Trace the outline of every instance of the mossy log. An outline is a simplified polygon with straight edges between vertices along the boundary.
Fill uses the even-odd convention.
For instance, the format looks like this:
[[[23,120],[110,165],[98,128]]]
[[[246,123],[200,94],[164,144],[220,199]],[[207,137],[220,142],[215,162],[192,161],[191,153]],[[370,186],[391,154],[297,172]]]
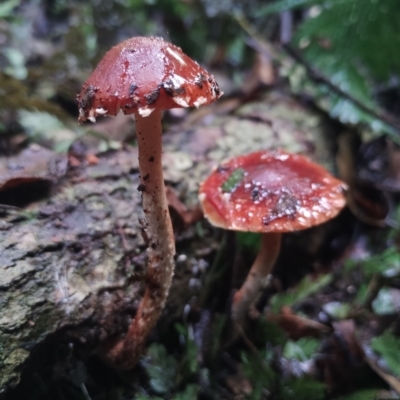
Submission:
[[[92,350],[106,338],[123,333],[133,315],[143,289],[146,264],[145,245],[140,224],[142,214],[138,174],[137,151],[134,147],[98,155],[99,164],[69,170],[65,177],[52,187],[51,194],[20,211],[7,208],[0,209],[0,393],[18,382],[22,367],[31,353],[48,338],[56,334],[75,339]],[[218,162],[231,156],[264,148],[279,147],[295,152],[302,152],[329,167],[334,163],[322,116],[301,106],[294,100],[278,94],[269,94],[254,102],[243,105],[230,115],[206,117],[208,123],[195,127],[184,124],[175,127],[164,135],[164,159],[166,184],[173,188],[181,202],[191,209],[197,206],[197,185]],[[183,231],[184,224],[179,222],[179,213],[175,213],[178,264],[170,297],[164,314],[180,315],[185,304],[200,290],[198,285],[191,284],[193,266],[200,263],[205,254],[210,251],[210,241],[199,238],[193,226]]]

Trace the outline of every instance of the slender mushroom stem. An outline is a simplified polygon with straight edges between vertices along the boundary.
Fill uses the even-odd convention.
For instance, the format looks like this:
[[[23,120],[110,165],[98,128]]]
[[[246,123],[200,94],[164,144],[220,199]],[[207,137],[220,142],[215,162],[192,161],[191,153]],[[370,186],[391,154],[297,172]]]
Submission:
[[[147,337],[155,325],[163,309],[169,290],[174,270],[174,263],[175,247],[173,231],[166,197],[162,167],[162,140],[161,111],[156,109],[147,118],[136,114],[136,128],[139,152],[139,162],[143,208],[145,215],[145,227],[148,239],[148,262],[145,292],[138,308],[136,315],[131,324],[125,338],[119,341],[106,351],[105,357],[107,361],[121,368],[126,369],[132,368],[138,361]]]
[[[242,326],[245,320],[248,311],[251,304],[255,302],[266,282],[267,277],[271,272],[278,256],[280,249],[282,233],[263,233],[261,245],[259,252],[249,272],[245,281],[240,289],[235,293],[232,304],[232,309],[231,313],[233,321]]]

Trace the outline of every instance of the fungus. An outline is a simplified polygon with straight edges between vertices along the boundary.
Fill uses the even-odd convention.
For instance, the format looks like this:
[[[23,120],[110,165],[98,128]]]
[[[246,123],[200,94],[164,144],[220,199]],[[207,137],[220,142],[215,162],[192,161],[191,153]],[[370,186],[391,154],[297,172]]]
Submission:
[[[239,324],[243,323],[250,305],[255,302],[271,271],[279,253],[282,233],[300,230],[318,225],[336,216],[345,204],[344,190],[346,185],[334,177],[321,166],[301,155],[294,155],[281,150],[265,150],[233,158],[219,166],[200,186],[199,197],[205,215],[212,225],[226,229],[262,233],[262,243],[258,254],[244,283],[234,296],[232,306],[232,319]]]
[[[213,76],[209,75],[199,64],[184,54],[180,48],[157,37],[134,37],[123,42],[109,50],[86,82],[77,98],[79,110],[79,124],[87,120],[95,122],[97,116],[115,115],[121,110],[126,114],[135,114],[136,128],[139,153],[139,165],[141,182],[138,188],[142,193],[142,198],[148,242],[148,261],[146,285],[145,291],[135,316],[124,339],[119,340],[105,351],[105,358],[111,363],[122,368],[132,368],[138,360],[146,338],[154,326],[164,306],[173,275],[174,265],[175,244],[165,191],[161,159],[162,155],[162,131],[161,122],[162,110],[179,107],[197,107],[216,101],[222,94]]]

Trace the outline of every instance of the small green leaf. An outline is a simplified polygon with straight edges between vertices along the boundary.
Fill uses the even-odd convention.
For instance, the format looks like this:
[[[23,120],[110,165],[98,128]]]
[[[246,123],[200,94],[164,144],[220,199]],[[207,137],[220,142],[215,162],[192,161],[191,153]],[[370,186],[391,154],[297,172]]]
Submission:
[[[260,357],[257,357],[256,355],[243,352],[241,355],[242,365],[244,375],[249,379],[253,386],[253,390],[249,398],[252,400],[258,400],[262,398],[262,392],[264,387],[268,388],[272,386],[276,378],[276,374],[271,367],[265,360],[261,359],[261,351],[260,353]],[[273,354],[266,353],[264,358],[266,359]]]
[[[27,68],[25,66],[25,62],[26,62],[24,54],[20,50],[13,48],[8,48],[3,50],[4,56],[8,59],[9,65],[4,68],[4,72],[9,75],[15,78],[15,79],[22,80],[26,79],[28,72]]]
[[[327,314],[336,319],[339,320],[347,318],[350,312],[351,308],[349,304],[336,301],[326,303],[323,307],[323,309]]]
[[[371,346],[373,350],[382,356],[388,367],[391,373],[393,373],[396,377],[400,377],[400,360],[399,356],[400,342],[400,338],[396,337],[387,329],[381,336],[376,337],[371,340]]]
[[[359,288],[354,301],[356,305],[361,305],[365,304],[369,292],[368,289],[368,285],[364,283],[362,283],[359,287]]]
[[[372,308],[375,314],[380,315],[386,315],[395,314],[398,310],[393,300],[392,289],[386,287],[382,287],[379,291],[376,297],[372,303]]]
[[[308,297],[317,292],[322,288],[327,285],[332,281],[332,274],[320,275],[317,279],[313,279],[309,276],[307,276],[301,281],[300,281],[296,287],[282,293],[279,293],[273,296],[270,301],[270,305],[273,312],[279,312],[281,308],[286,305],[291,306],[303,300]]]
[[[320,343],[317,339],[309,338],[302,338],[297,341],[288,340],[286,344],[283,349],[283,355],[285,358],[294,359],[301,361],[305,361],[311,358],[316,352],[320,344]]]
[[[179,369],[180,374],[182,379],[188,379],[192,378],[194,374],[196,374],[199,368],[198,357],[198,346],[190,336],[188,332],[188,326],[177,323],[175,324],[175,328],[178,332],[184,339],[185,346],[183,358],[180,364]]]
[[[22,110],[18,110],[18,118],[19,122],[25,130],[27,134],[35,139],[42,139],[51,140],[54,136],[54,132],[66,129],[64,124],[55,116],[47,112],[34,111]]]
[[[376,273],[378,273],[388,278],[392,278],[400,274],[400,254],[396,248],[391,247],[379,254],[370,258],[363,263],[363,270],[365,274],[369,277]]]
[[[322,400],[326,398],[326,385],[323,383],[312,379],[307,377],[303,377],[298,379],[293,378],[287,381],[282,381],[282,392],[279,398],[287,400],[307,400],[311,399],[316,400]]]
[[[237,169],[233,171],[229,177],[221,186],[222,191],[225,193],[231,193],[237,186],[240,183],[244,176],[245,172],[242,168],[237,168]]]
[[[12,16],[13,10],[20,4],[20,0],[9,0],[0,4],[0,18],[6,18]]]
[[[174,389],[176,385],[177,367],[177,362],[172,356],[168,355],[165,347],[160,344],[154,344],[149,347],[146,358],[143,360],[144,367],[150,378],[150,386],[156,393],[163,394],[167,393]]]

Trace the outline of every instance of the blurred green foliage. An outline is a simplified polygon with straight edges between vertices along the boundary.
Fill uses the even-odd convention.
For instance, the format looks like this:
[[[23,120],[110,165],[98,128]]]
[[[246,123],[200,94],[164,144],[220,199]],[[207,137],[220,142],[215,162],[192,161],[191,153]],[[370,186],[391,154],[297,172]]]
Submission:
[[[248,378],[252,385],[252,392],[248,398],[252,400],[262,399],[264,390],[270,390],[274,387],[277,376],[276,372],[272,368],[269,361],[272,359],[272,351],[265,350],[257,355],[251,354],[243,352],[241,356],[241,361],[244,375]]]
[[[400,338],[394,335],[390,330],[386,330],[382,335],[375,337],[371,340],[371,346],[373,350],[377,353],[382,356],[390,372],[395,376],[400,377],[400,359],[398,354],[400,346]]]
[[[316,400],[321,400],[326,398],[326,386],[322,383],[310,378],[306,377],[300,378],[292,378],[285,382],[283,382],[280,397],[281,399],[290,400],[307,400],[311,399]]]
[[[333,276],[330,273],[325,275],[321,275],[314,279],[309,276],[307,276],[293,288],[281,293],[274,295],[270,300],[270,306],[272,311],[278,313],[283,306],[293,306],[308,297],[317,292],[332,281]]]
[[[371,277],[373,274],[377,273],[389,278],[392,278],[400,274],[400,254],[397,248],[393,247],[390,247],[381,253],[373,256],[369,258],[363,262],[363,272],[367,277]]]
[[[301,92],[312,96],[319,106],[329,111],[330,115],[345,123],[356,124],[362,123],[377,132],[398,133],[394,125],[398,124],[397,114],[400,109],[399,69],[400,64],[400,17],[400,3],[396,0],[281,0],[271,1],[253,0],[246,2],[235,0],[225,0],[218,2],[207,0],[180,1],[176,0],[114,0],[106,2],[91,0],[87,2],[59,0],[51,2],[31,0],[7,0],[0,5],[0,16],[9,22],[1,28],[6,39],[0,49],[0,70],[19,80],[24,80],[30,88],[29,96],[46,94],[48,100],[61,96],[71,102],[81,83],[108,48],[125,38],[136,35],[159,35],[169,39],[198,61],[223,66],[227,74],[236,79],[239,73],[252,65],[251,51],[248,44],[252,40],[238,27],[235,15],[245,15],[266,41],[277,42],[279,27],[279,13],[286,11],[292,12],[294,27],[291,44],[299,50],[309,64],[323,74],[331,83],[350,97],[342,96],[323,84],[312,82],[307,77],[303,66],[297,63],[282,65],[281,74],[287,76],[294,92]],[[359,103],[376,113],[372,114],[361,108]],[[0,123],[7,128],[3,118],[0,114]]]
[[[20,0],[8,0],[0,4],[0,18],[8,18],[12,17],[13,10],[20,4]]]
[[[336,320],[340,320],[348,318],[351,312],[351,305],[345,302],[331,301],[324,305],[323,309],[329,316]]]
[[[324,75],[331,83],[366,107],[374,111],[382,110],[383,105],[379,95],[387,89],[395,90],[399,94],[400,46],[400,3],[396,0],[277,0],[255,11],[253,15],[254,19],[262,19],[271,14],[301,8],[306,15],[297,26],[291,43],[300,50],[306,61]],[[380,119],[371,115],[347,98],[320,86],[312,95],[321,97],[320,102],[330,113],[332,117],[337,118],[342,122],[351,124],[366,123],[374,130],[393,133],[393,128]]]
[[[312,338],[302,337],[298,341],[288,340],[285,345],[283,349],[283,356],[289,359],[295,359],[299,361],[305,361],[311,358],[316,353],[318,348],[320,344],[319,340]]]
[[[149,377],[149,383],[153,391],[159,394],[164,394],[173,390],[176,385],[176,378],[178,367],[175,358],[167,354],[167,351],[163,345],[155,343],[148,348],[147,355],[144,361],[144,365]]]
[[[169,354],[165,346],[158,343],[153,343],[148,349],[146,357],[143,360],[143,365],[149,377],[149,384],[153,392],[166,396],[177,391],[178,388],[185,384],[185,390],[171,398],[185,400],[194,399],[198,390],[196,385],[189,384],[199,371],[203,378],[207,376],[207,371],[200,371],[199,363],[197,359],[198,349],[192,338],[190,337],[188,327],[181,324],[176,324],[176,328],[183,346],[182,353],[177,357]]]
[[[382,287],[378,292],[376,296],[372,302],[372,308],[375,314],[381,316],[388,315],[392,314],[393,316],[399,309],[398,300],[396,304],[392,289],[387,287]]]
[[[260,351],[258,355],[243,353],[241,358],[243,371],[245,375],[252,384],[252,392],[247,398],[257,400],[263,398],[276,398],[286,400],[294,399],[299,400],[309,400],[307,399],[320,400],[326,398],[326,388],[325,384],[306,376],[296,377],[291,377],[287,379],[282,379],[276,371],[271,367],[271,361],[274,357],[272,348],[262,351]],[[303,340],[304,347],[314,348],[314,344],[310,346],[311,342],[305,343]],[[291,357],[287,360],[294,359]],[[288,354],[291,356],[295,354]]]

